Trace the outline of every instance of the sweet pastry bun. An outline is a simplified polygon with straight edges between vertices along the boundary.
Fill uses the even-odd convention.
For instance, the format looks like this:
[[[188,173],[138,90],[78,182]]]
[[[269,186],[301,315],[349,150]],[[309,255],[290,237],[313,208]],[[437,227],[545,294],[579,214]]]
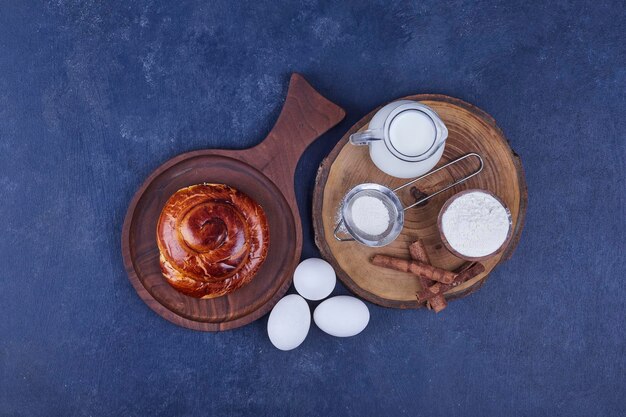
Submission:
[[[263,208],[248,196],[235,188],[222,184],[199,184],[180,189],[167,201],[161,213],[157,227],[157,241],[160,254],[160,262],[162,273],[170,285],[182,293],[196,298],[212,298],[229,294],[252,280],[266,258],[269,245],[269,227]]]

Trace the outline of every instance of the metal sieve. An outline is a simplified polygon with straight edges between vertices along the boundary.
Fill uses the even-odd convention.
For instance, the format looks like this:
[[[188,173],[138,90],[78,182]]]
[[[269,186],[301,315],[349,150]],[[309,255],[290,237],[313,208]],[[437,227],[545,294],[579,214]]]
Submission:
[[[358,184],[345,195],[341,211],[342,221],[347,232],[352,238],[339,238],[336,233],[340,227],[341,221],[335,231],[335,236],[339,241],[355,240],[365,245],[373,247],[385,246],[397,238],[402,229],[404,221],[404,208],[397,195],[390,189],[382,185],[371,183]],[[387,210],[389,217],[389,223],[385,231],[378,235],[372,235],[362,230],[356,225],[352,215],[352,208],[355,202],[360,198],[366,196],[373,197],[381,201]]]
[[[387,245],[395,240],[402,231],[404,223],[404,211],[416,206],[445,191],[468,180],[482,171],[484,164],[480,155],[476,153],[469,153],[446,164],[428,173],[410,181],[392,190],[384,185],[369,183],[360,184],[349,190],[342,200],[341,213],[341,218],[334,230],[335,239],[342,242],[349,241],[355,241],[370,247],[379,247]],[[404,207],[397,194],[398,191],[424,178],[470,157],[476,157],[479,162],[479,167],[476,171],[409,205]],[[388,211],[389,217],[389,224],[385,231],[378,235],[371,235],[360,229],[355,223],[352,214],[352,206],[357,199],[364,196],[369,196],[379,199]],[[341,230],[343,225],[345,232]]]

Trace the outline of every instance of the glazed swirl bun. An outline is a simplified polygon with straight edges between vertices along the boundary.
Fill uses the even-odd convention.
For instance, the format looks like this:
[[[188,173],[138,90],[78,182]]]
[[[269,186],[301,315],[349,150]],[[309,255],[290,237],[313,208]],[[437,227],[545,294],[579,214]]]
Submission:
[[[269,244],[269,229],[265,214],[261,206],[239,190],[223,184],[200,184],[181,189],[169,198],[162,211],[157,226],[157,241],[160,254],[160,263],[162,272],[169,284],[182,293],[196,298],[212,298],[228,294],[250,282],[266,258]]]

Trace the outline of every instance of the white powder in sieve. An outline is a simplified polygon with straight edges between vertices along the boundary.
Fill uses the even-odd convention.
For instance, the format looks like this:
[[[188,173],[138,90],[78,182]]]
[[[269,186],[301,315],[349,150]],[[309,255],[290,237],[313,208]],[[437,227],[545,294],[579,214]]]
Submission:
[[[508,214],[504,206],[494,197],[483,192],[476,191],[462,195],[452,202],[442,216],[442,231],[450,246],[460,254],[471,257],[480,257],[489,255],[497,251],[506,240],[510,226]]]
[[[370,196],[363,196],[357,198],[352,204],[351,209],[351,213],[353,221],[356,227],[366,234],[374,236],[380,235],[386,231],[389,225],[390,220],[388,210],[383,202],[378,198]]]

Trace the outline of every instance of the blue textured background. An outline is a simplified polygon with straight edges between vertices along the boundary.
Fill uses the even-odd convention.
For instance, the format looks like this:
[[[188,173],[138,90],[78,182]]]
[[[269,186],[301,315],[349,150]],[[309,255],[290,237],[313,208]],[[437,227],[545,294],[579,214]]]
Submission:
[[[485,1],[355,2],[312,1],[288,4],[232,1],[95,1],[59,0],[36,6],[17,0],[4,0],[0,7],[0,416],[252,415],[619,416],[626,415],[626,312],[625,255],[626,7],[624,2],[489,2]],[[514,259],[497,269],[488,283],[475,295],[454,303],[442,314],[384,309],[370,304],[371,325],[358,337],[336,340],[313,327],[303,346],[286,354],[273,348],[266,335],[266,318],[238,330],[215,335],[174,327],[147,308],[129,284],[120,255],[120,228],[130,198],[147,175],[162,162],[182,152],[211,147],[245,148],[263,139],[278,115],[291,71],[302,72],[318,90],[347,110],[347,120],[313,144],[299,164],[297,181],[305,235],[304,257],[316,256],[310,219],[311,191],[318,164],[350,125],[376,106],[405,94],[437,92],[460,97],[493,115],[525,163],[530,199],[526,226]]]

